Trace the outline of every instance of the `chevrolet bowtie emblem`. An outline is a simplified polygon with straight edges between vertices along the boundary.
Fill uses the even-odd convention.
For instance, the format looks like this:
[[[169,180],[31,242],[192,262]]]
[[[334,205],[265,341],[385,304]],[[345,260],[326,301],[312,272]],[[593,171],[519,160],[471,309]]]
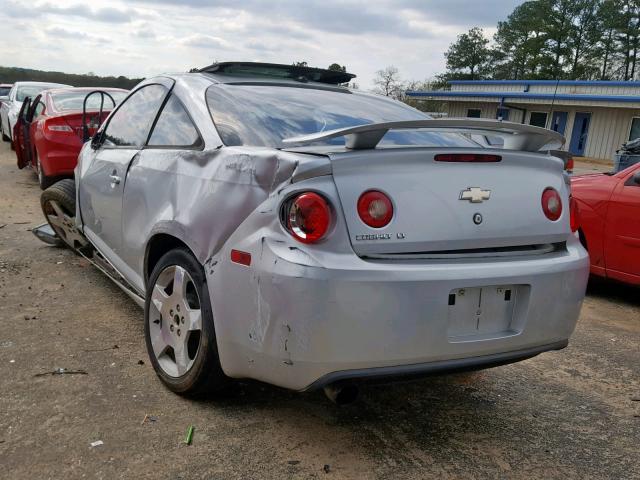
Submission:
[[[459,199],[462,200],[467,200],[473,203],[481,203],[485,200],[489,200],[491,192],[491,190],[484,190],[478,187],[470,187],[465,190],[461,191]]]

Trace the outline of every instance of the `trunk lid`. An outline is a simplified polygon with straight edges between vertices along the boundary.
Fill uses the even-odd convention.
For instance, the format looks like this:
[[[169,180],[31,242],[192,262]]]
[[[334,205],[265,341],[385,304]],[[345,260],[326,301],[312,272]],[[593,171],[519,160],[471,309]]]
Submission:
[[[110,110],[103,110],[102,114],[98,111],[86,111],[85,123],[88,127],[89,136],[92,137],[95,133],[103,121],[108,117]],[[80,139],[83,139],[83,133],[82,112],[71,112],[62,114],[60,116],[73,130]]]
[[[563,173],[563,164],[560,159],[540,154],[514,151],[480,149],[472,150],[394,148],[374,150],[365,150],[330,154],[333,176],[340,198],[352,245],[356,253],[361,256],[381,254],[418,254],[469,251],[543,245],[564,242],[570,234],[568,192]],[[394,214],[390,223],[384,228],[370,228],[359,218],[357,204],[361,193],[372,189],[386,193],[393,203]],[[546,187],[553,187],[561,194],[563,211],[560,219],[554,222],[547,219],[542,209],[541,198]],[[501,161],[493,163],[467,163],[434,161],[435,154],[471,153],[500,155]],[[490,192],[488,199],[474,202],[460,197],[477,197],[477,189]],[[477,223],[478,213],[482,222]]]

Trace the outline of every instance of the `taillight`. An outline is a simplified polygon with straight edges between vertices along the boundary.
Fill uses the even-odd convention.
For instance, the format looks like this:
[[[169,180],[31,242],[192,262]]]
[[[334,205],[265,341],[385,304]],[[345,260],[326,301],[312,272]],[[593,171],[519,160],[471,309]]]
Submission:
[[[576,232],[579,228],[579,209],[578,204],[574,197],[570,197],[569,201],[570,213],[570,226],[572,232]]]
[[[73,128],[66,123],[63,118],[51,118],[45,121],[45,129],[52,132],[61,133],[73,133]]]
[[[545,215],[549,220],[554,221],[558,220],[562,213],[562,201],[560,196],[558,192],[553,188],[549,187],[544,190],[541,201],[543,211]]]
[[[370,190],[363,193],[360,197],[357,203],[357,207],[358,213],[362,221],[367,225],[374,228],[381,228],[389,224],[393,216],[393,206],[391,201],[388,196],[381,192],[376,190]]]
[[[573,157],[569,157],[566,164],[565,169],[567,172],[572,173],[574,168],[574,161]]]
[[[475,163],[487,163],[500,162],[502,158],[498,155],[486,154],[479,154],[471,153],[459,154],[439,154],[435,155],[434,160],[440,162],[452,162]]]
[[[287,227],[294,238],[303,243],[314,243],[323,238],[328,231],[331,223],[332,215],[329,205],[325,199],[319,194],[312,192],[306,192],[296,196],[290,203],[287,210]]]

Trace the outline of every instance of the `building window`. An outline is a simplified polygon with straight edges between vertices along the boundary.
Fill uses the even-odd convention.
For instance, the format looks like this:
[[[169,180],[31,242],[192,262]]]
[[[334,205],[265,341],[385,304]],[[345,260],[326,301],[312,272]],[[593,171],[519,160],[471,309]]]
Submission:
[[[531,112],[529,124],[533,126],[535,126],[539,127],[546,128],[547,117],[547,113],[545,112]]]
[[[468,109],[467,112],[467,117],[470,118],[480,118],[481,116],[481,110],[479,109]]]
[[[629,140],[634,140],[640,138],[640,117],[633,117],[632,120],[630,132],[629,136]]]

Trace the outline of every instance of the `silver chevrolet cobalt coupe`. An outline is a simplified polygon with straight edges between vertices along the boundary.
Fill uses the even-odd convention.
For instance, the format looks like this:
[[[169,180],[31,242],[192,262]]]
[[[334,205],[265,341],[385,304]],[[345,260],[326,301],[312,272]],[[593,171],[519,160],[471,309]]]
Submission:
[[[57,237],[104,271],[144,308],[146,342],[151,362],[160,379],[172,390],[185,395],[219,390],[232,378],[251,378],[299,391],[323,387],[335,399],[365,378],[384,378],[488,367],[516,361],[566,346],[578,318],[585,291],[589,266],[587,254],[572,231],[569,187],[562,160],[545,152],[565,141],[557,133],[534,127],[492,120],[434,119],[400,102],[342,87],[353,74],[273,64],[219,63],[194,73],[158,76],[144,81],[112,112],[93,139],[82,147],[74,180],[61,181],[42,194],[43,211],[50,225],[36,232],[42,239]],[[482,136],[502,137],[502,148],[489,150],[472,139]]]

